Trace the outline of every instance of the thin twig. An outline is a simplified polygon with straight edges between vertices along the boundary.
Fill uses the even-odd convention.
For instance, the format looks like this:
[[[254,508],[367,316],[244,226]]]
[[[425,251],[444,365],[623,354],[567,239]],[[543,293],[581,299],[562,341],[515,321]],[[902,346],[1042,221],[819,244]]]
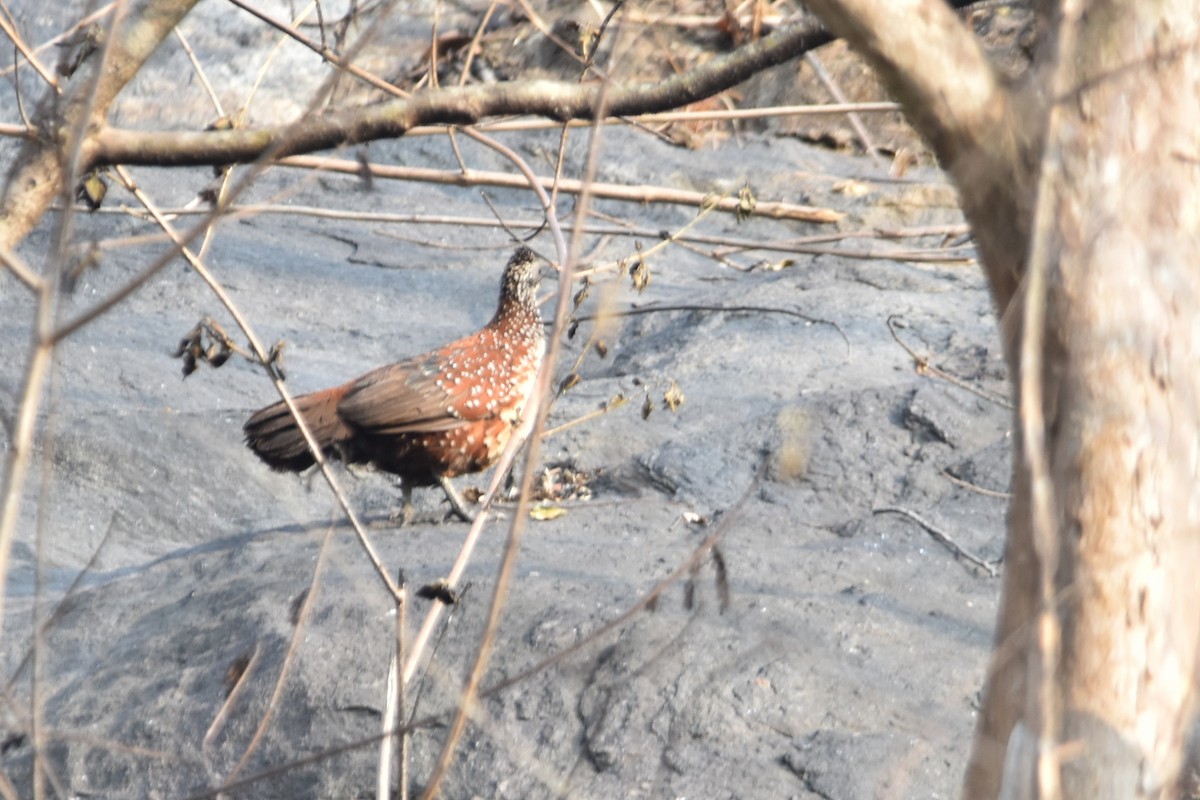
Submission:
[[[491,0],[476,29],[475,33],[467,49],[462,70],[459,77],[458,86],[465,86],[470,73],[470,69],[474,60],[480,49],[480,42],[500,0]]]
[[[295,29],[294,25],[279,23],[282,34],[275,43],[260,66],[251,85],[236,114],[236,122],[240,123],[244,120],[254,96],[268,76],[270,66],[286,44],[297,37],[303,38]],[[295,21],[302,22],[313,11],[317,4],[317,0],[309,0],[308,4],[298,12]],[[236,5],[241,5],[235,0],[229,0]]]
[[[956,386],[999,406],[1010,409],[1013,407],[1011,401],[1004,397],[979,388],[933,364],[928,357],[920,356],[900,338],[896,330],[895,320],[899,319],[898,315],[890,315],[886,322],[893,338],[912,358],[918,374],[928,374],[942,379]]]
[[[544,429],[553,375],[562,338],[558,333],[563,329],[570,297],[572,255],[565,247],[561,229],[557,224],[553,207],[546,205],[547,219],[560,250],[559,300],[554,323],[555,335],[550,336],[548,351],[538,372],[533,398],[522,413],[529,416],[529,423],[522,422],[526,453],[518,503],[510,525],[509,536],[497,575],[485,631],[444,744],[424,794],[425,799],[435,797],[439,785],[449,768],[457,742],[465,729],[489,658],[504,601],[517,556],[523,527],[526,522],[533,477],[540,450],[540,432]],[[494,498],[496,492],[490,487],[487,500]],[[514,436],[510,448],[519,438]],[[498,488],[495,477],[492,483]]]
[[[20,796],[8,777],[0,773],[0,794],[6,800],[20,800]]]
[[[535,401],[525,409],[523,420],[502,452],[473,523],[446,580],[451,589],[458,586],[487,520],[490,506],[499,492],[504,479],[515,458],[516,454],[531,432],[534,419],[538,417],[533,408],[540,403],[541,394],[535,394]],[[554,208],[546,192],[524,160],[513,150],[478,132],[464,128],[465,133],[508,158],[527,177],[529,189],[533,190],[542,205],[545,218],[553,239],[560,264],[566,261],[569,252]],[[420,663],[430,638],[442,613],[442,604],[435,604],[428,613],[411,644],[402,675],[404,683],[411,681]],[[551,374],[553,364],[547,356],[539,373],[539,387],[542,382],[541,373]],[[569,295],[569,284],[562,281],[560,273],[560,292]],[[555,335],[550,337],[552,343],[561,337]]]
[[[0,32],[4,33],[13,44],[15,48],[28,62],[45,82],[57,93],[61,94],[62,90],[57,80],[49,69],[41,63],[35,52],[30,49],[15,27],[14,21],[8,10],[5,6],[0,16]],[[19,88],[19,80],[15,83]]]
[[[1063,657],[1063,621],[1059,614],[1056,586],[1060,565],[1060,544],[1056,514],[1056,492],[1051,474],[1046,419],[1048,366],[1044,359],[1050,272],[1057,258],[1055,224],[1061,209],[1064,102],[1050,103],[1035,199],[1029,250],[1021,292],[1012,301],[1021,311],[1017,384],[1021,438],[1018,456],[1024,455],[1028,484],[1027,489],[1029,518],[1012,520],[1014,531],[1027,524],[1037,570],[1036,638],[1027,652],[1026,690],[1038,699],[1031,709],[1028,696],[1020,718],[1037,730],[1036,789],[1041,800],[1058,800],[1062,795],[1062,767],[1060,749],[1063,734],[1064,694],[1058,682]],[[1055,67],[1050,81],[1051,97],[1067,98],[1077,57],[1077,33],[1081,28],[1082,2],[1067,0],[1061,4]]]
[[[285,129],[280,138],[264,151],[239,180],[236,184],[223,193],[218,202],[204,214],[204,218],[181,237],[182,244],[188,245],[207,231],[214,221],[223,214],[225,205],[234,201],[244,193],[261,173],[274,163],[276,155],[287,147],[292,137],[302,123],[294,123]],[[56,329],[51,340],[57,342],[90,323],[127,298],[147,281],[174,260],[177,250],[171,249],[164,253],[126,284],[111,295]],[[334,80],[330,78],[323,83],[298,119],[302,121],[315,112],[323,100],[333,88]],[[369,38],[364,36],[355,44],[354,53],[368,44]],[[69,202],[64,205],[64,212],[70,209]]]
[[[675,243],[677,236],[686,234],[689,229],[699,224],[714,209],[715,204],[710,203],[705,205],[695,217],[674,234],[658,237],[662,240],[648,249],[642,249],[640,242],[634,242],[638,253],[630,258],[638,258],[643,262],[668,246]],[[589,336],[588,340],[581,349],[570,372],[576,373],[588,353],[595,344],[604,326],[595,326]],[[592,275],[619,267],[623,267],[630,259],[621,259],[605,266],[593,267],[586,270],[575,270],[574,275],[577,279],[588,280]],[[602,312],[588,317],[583,321],[594,319],[601,320],[610,319],[617,315]],[[610,291],[607,298],[609,302],[613,301],[614,295]],[[574,317],[574,322],[579,322],[582,318]],[[615,290],[616,284],[611,284]]]
[[[218,119],[227,118],[219,97],[212,86],[203,68],[179,26],[176,26],[173,31],[190,62],[197,77],[209,98],[213,106]],[[198,253],[200,259],[206,258],[216,230],[216,226],[208,226],[205,231]],[[231,185],[233,170],[231,168],[224,171],[216,197],[218,205]],[[258,85],[257,81],[251,90],[251,94]]]
[[[986,571],[989,577],[996,577],[998,573],[997,566],[1001,560],[989,561],[967,550],[956,543],[950,535],[928,521],[916,512],[904,507],[882,507],[873,509],[872,514],[895,513],[909,518],[925,529],[933,538],[944,546],[954,555]]]
[[[62,370],[54,368],[49,376],[45,402],[48,412],[42,431],[41,477],[38,494],[34,524],[34,552],[33,591],[30,620],[33,634],[30,651],[29,732],[33,750],[33,797],[38,800],[45,797],[45,781],[50,777],[47,742],[44,737],[45,725],[45,703],[43,677],[45,657],[45,627],[39,624],[44,598],[44,581],[45,547],[49,517],[47,510],[51,504],[52,466],[56,461],[58,428],[63,416],[52,412],[57,408],[61,396]],[[60,792],[62,787],[55,785],[55,790]]]
[[[226,116],[219,98],[189,43],[180,28],[177,26],[172,30],[193,67],[193,70],[214,107],[219,117]]]
[[[377,800],[392,800],[391,788],[393,767],[398,778],[399,789],[396,795],[397,800],[408,800],[409,793],[407,772],[409,735],[407,731],[397,733],[408,714],[407,688],[400,676],[405,659],[406,621],[409,595],[403,573],[396,579],[401,592],[395,608],[396,619],[394,630],[394,650],[391,657],[386,682],[386,693],[383,713],[376,795]]]
[[[12,545],[32,451],[33,440],[44,385],[58,340],[53,336],[58,282],[46,277],[39,287],[33,339],[16,422],[12,431],[0,500],[0,620],[4,619],[3,611]],[[91,122],[93,110],[98,102],[98,90],[126,14],[123,6],[117,9],[96,62],[89,85],[80,87],[84,106],[75,120],[68,140],[72,146],[58,156],[62,161],[60,194],[69,198],[79,163],[85,128]],[[64,262],[73,217],[69,207],[59,217],[55,239],[50,256],[50,263],[61,266]],[[14,260],[6,258],[11,270]]]
[[[969,490],[988,497],[992,497],[1000,499],[1011,500],[1013,496],[1012,492],[1007,492],[992,490],[967,481],[953,474],[947,469],[943,469],[943,474],[954,484]]]
[[[614,403],[611,399],[601,407],[585,414],[549,429],[545,430],[542,434],[542,440],[548,439],[564,431],[576,426],[590,421],[606,414],[625,404],[624,402],[620,402]]]
[[[830,93],[839,105],[850,105],[841,89],[830,74],[825,68],[816,54],[810,51],[804,54],[805,60],[813,70],[818,79]],[[862,143],[864,148],[876,166],[882,168],[886,167],[870,135],[858,115],[857,111],[848,111],[846,116]]]
[[[461,186],[489,185],[510,188],[523,188],[528,185],[524,179],[507,173],[481,170],[463,171],[371,164],[367,166],[373,177],[423,181],[438,184]],[[629,186],[619,184],[593,183],[589,189],[596,198],[624,200],[647,203],[669,203],[699,207],[712,198],[706,193],[665,187]],[[755,216],[813,222],[832,223],[841,220],[845,214],[831,209],[774,201],[759,200],[754,211]],[[316,156],[292,156],[280,160],[278,165],[357,175],[362,173],[363,165],[356,161]],[[563,178],[557,185],[563,193],[578,194],[583,191],[583,181]],[[725,211],[736,211],[740,205],[737,197],[726,197],[717,201],[717,209]],[[545,188],[554,188],[555,180],[549,177],[536,177],[537,184]]]
[[[279,38],[263,60],[250,86],[230,122],[235,127],[243,124],[247,116],[254,97],[270,73],[270,68],[291,37],[286,30]],[[233,165],[228,165],[221,174],[213,205],[222,206],[227,202],[229,192],[233,184],[235,169]],[[311,0],[308,4],[297,13],[291,24],[291,29],[304,22],[315,8],[320,20],[320,6],[318,0]],[[201,260],[206,258],[215,236],[216,226],[212,225],[206,228],[197,254]],[[321,25],[322,42],[324,42],[324,26]],[[220,105],[215,107],[220,115]],[[201,71],[197,63],[196,70]],[[314,101],[313,108],[317,105]]]
[[[399,689],[403,684],[399,677],[402,663],[394,651],[391,657],[385,682],[385,697],[381,723],[382,730],[379,742],[379,750],[375,796],[377,800],[389,800],[392,796],[391,786],[393,769],[396,763],[395,745],[397,734],[393,733],[399,726]],[[402,778],[400,786],[402,791],[406,786]]]
[[[354,65],[351,58],[337,54],[325,46],[305,36],[292,25],[284,22],[241,0],[227,0],[232,4],[242,9],[283,33],[298,43],[308,48],[336,67],[378,89],[405,97],[410,95],[367,71]]]
[[[471,716],[490,657],[504,604],[515,567],[527,515],[541,442],[549,411],[554,370],[562,345],[562,335],[570,308],[572,271],[578,256],[581,236],[573,236],[568,250],[555,211],[547,197],[543,200],[548,223],[559,251],[560,265],[559,288],[552,335],[549,339],[547,351],[537,375],[532,403],[522,413],[531,417],[519,495],[501,562],[498,568],[484,632],[441,751],[423,794],[424,800],[435,798],[452,762],[457,745]],[[588,186],[596,170],[599,156],[600,127],[592,129],[592,137],[582,183],[584,187],[576,204],[576,224],[582,226],[591,197]],[[514,162],[536,191],[540,186],[528,166],[513,152]],[[600,118],[606,94],[602,88],[595,117]],[[478,139],[488,138],[468,129],[468,133]],[[490,145],[498,149],[498,142]]]
[[[811,245],[858,239],[895,239],[950,235],[965,232],[966,226],[925,226],[910,228],[839,231],[785,239],[746,239],[722,235],[691,233],[688,225],[664,237],[662,230],[641,227],[627,223],[619,225],[587,224],[581,229],[568,222],[561,222],[564,231],[611,236],[641,237],[649,239],[669,239],[674,242],[715,245],[722,249],[708,255],[721,260],[722,254],[757,250],[789,253],[830,254],[852,259],[866,258],[904,261],[906,255],[923,262],[958,262],[964,260],[962,256],[937,249],[874,252],[850,249],[819,248],[819,252],[810,253]],[[230,219],[271,214],[314,217],[347,221],[463,227],[496,227],[537,229],[544,220],[507,220],[502,223],[491,217],[339,210],[312,206],[257,203],[225,206]],[[100,243],[101,250],[160,241],[165,237],[155,236],[114,239]],[[168,218],[208,214],[208,210],[192,207],[177,207],[161,211]],[[115,214],[145,217],[144,212],[128,208],[105,208],[97,209],[96,214]],[[592,270],[576,270],[576,279],[592,274]],[[590,215],[598,216],[594,208]]]
[[[430,88],[435,89],[439,88],[438,65],[439,54],[438,49],[438,31],[440,20],[441,0],[434,0],[433,13],[431,22],[430,47],[428,52],[429,68],[427,75],[430,83]]]
[[[44,286],[44,279],[39,275],[15,253],[0,245],[0,265],[9,269],[17,279],[27,287],[35,292],[41,292]]]
[[[32,453],[33,436],[44,387],[52,360],[54,345],[47,341],[47,334],[52,324],[54,284],[47,282],[38,294],[37,335],[27,367],[16,424],[11,434],[2,502],[0,502],[0,620],[3,619],[4,582],[9,570],[9,562],[16,525],[16,518]],[[40,773],[41,765],[39,758],[35,758],[34,769]],[[31,650],[31,661],[34,657],[32,652],[36,647],[36,640]]]
[[[473,126],[460,129],[465,135],[501,154],[517,167],[522,174],[524,181],[515,183],[514,188],[529,188],[534,192],[542,206],[545,219],[555,245],[557,257],[561,266],[566,258],[567,246],[561,226],[558,221],[555,207],[546,191],[544,180],[535,175],[529,164],[511,148],[491,137],[478,131]]]
[[[255,642],[250,656],[246,663],[245,667],[240,670],[235,683],[207,729],[202,740],[202,751],[207,754],[211,750],[213,743],[220,734],[228,720],[233,709],[249,684],[251,679],[261,662],[262,650],[259,644]]]
[[[161,228],[168,234],[193,269],[209,287],[229,312],[246,336],[257,359],[266,369],[293,416],[327,483],[353,528],[361,546],[392,597],[398,597],[399,589],[384,566],[366,531],[337,480],[304,418],[296,409],[294,399],[270,363],[268,352],[246,318],[225,290],[203,263],[194,255],[145,193],[141,191],[124,167],[118,166],[115,171],[125,186],[152,215]]]
[[[120,515],[114,513],[100,541],[93,550],[84,566],[78,571],[47,618],[40,623],[40,630],[43,634],[58,621],[69,607],[83,581],[91,572],[98,558],[110,539]],[[32,643],[27,648],[21,660],[14,669],[0,694],[7,696],[11,694],[16,684],[29,664],[32,657]]]
[[[636,316],[664,312],[691,311],[702,311],[720,313],[762,313],[777,314],[795,317],[810,323],[832,326],[844,340],[849,349],[850,343],[848,337],[838,323],[826,319],[813,317],[792,309],[764,306],[742,305],[667,304],[636,307],[594,315],[581,315],[574,317],[578,322],[591,321],[602,318]]]
[[[408,687],[401,678],[401,672],[407,653],[408,619],[409,597],[402,579],[400,584],[404,590],[401,600],[397,605],[396,642],[396,658],[395,681],[398,697],[398,712],[396,720],[399,723],[407,722],[409,711]],[[399,785],[398,800],[409,800],[409,781],[411,734],[408,730],[402,730],[399,734],[399,749],[397,755],[397,773]]]

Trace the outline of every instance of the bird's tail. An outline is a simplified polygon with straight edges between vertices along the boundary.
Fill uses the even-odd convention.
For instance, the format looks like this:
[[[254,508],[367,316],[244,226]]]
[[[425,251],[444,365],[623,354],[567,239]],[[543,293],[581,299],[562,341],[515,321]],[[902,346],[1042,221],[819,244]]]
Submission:
[[[316,463],[297,424],[282,400],[258,411],[249,418],[243,427],[246,444],[271,468],[280,471],[301,471]],[[347,437],[348,431],[336,412],[338,404],[344,394],[342,386],[295,397],[296,406],[322,450],[327,450]]]

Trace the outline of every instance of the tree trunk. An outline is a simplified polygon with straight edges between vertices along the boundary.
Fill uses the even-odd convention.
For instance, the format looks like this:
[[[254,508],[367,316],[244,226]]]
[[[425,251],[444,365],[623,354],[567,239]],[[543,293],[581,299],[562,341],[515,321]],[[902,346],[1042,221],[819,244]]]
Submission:
[[[1200,645],[1200,372],[1200,159],[1195,132],[1200,128],[1199,11],[1195,2],[1093,2],[1084,15],[1064,15],[1059,35],[1062,76],[1048,137],[1039,213],[1031,252],[1043,252],[1046,284],[1045,345],[1040,372],[1050,519],[1058,544],[1053,585],[1062,626],[1060,662],[1054,676],[1062,716],[1031,702],[1043,663],[1036,652],[1026,655],[1028,670],[989,690],[988,703],[1008,703],[1024,691],[1026,731],[1058,730],[1063,796],[1083,798],[1156,797],[1173,787],[1194,704],[1197,649]],[[1043,568],[1037,553],[1031,443],[1023,439],[1010,551],[1021,563]],[[1029,601],[1007,596],[998,646],[1036,651]],[[1006,732],[983,727],[979,747],[999,743]],[[984,786],[973,796],[995,796]]]
[[[1021,389],[1006,575],[995,652],[965,789],[966,797],[1148,798],[1172,795],[1194,706],[1200,629],[1200,192],[1200,5],[1194,0],[1111,0],[1087,4],[1062,2],[1025,87],[989,86],[964,30],[940,2],[845,0],[808,4],[869,57],[933,145],[960,190],[1004,326],[1009,363]],[[932,48],[960,59],[955,71],[929,65]]]

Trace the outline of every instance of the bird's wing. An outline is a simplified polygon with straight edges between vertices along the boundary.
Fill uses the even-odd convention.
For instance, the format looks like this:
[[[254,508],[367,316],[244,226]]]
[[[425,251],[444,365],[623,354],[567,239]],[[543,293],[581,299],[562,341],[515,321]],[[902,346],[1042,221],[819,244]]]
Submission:
[[[382,434],[448,431],[491,416],[482,405],[470,406],[467,402],[471,383],[461,380],[458,384],[443,380],[443,385],[438,384],[439,377],[445,376],[445,366],[451,353],[443,350],[425,356],[376,369],[364,375],[351,385],[346,395],[338,405],[338,416],[355,427]]]

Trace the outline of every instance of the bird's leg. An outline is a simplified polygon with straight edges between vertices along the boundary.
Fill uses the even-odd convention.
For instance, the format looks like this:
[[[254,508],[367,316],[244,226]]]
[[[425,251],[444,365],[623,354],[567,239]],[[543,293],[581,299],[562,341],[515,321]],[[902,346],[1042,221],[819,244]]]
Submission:
[[[395,513],[391,514],[389,521],[395,525],[399,516],[399,527],[406,527],[411,524],[414,513],[414,507],[411,500],[412,492],[412,487],[401,481],[396,484],[401,489],[403,502],[402,508],[398,515]]]
[[[474,522],[474,516],[466,508],[463,498],[450,482],[449,478],[443,475],[439,475],[438,480],[445,493],[448,500],[452,508],[452,513],[465,522]]]

